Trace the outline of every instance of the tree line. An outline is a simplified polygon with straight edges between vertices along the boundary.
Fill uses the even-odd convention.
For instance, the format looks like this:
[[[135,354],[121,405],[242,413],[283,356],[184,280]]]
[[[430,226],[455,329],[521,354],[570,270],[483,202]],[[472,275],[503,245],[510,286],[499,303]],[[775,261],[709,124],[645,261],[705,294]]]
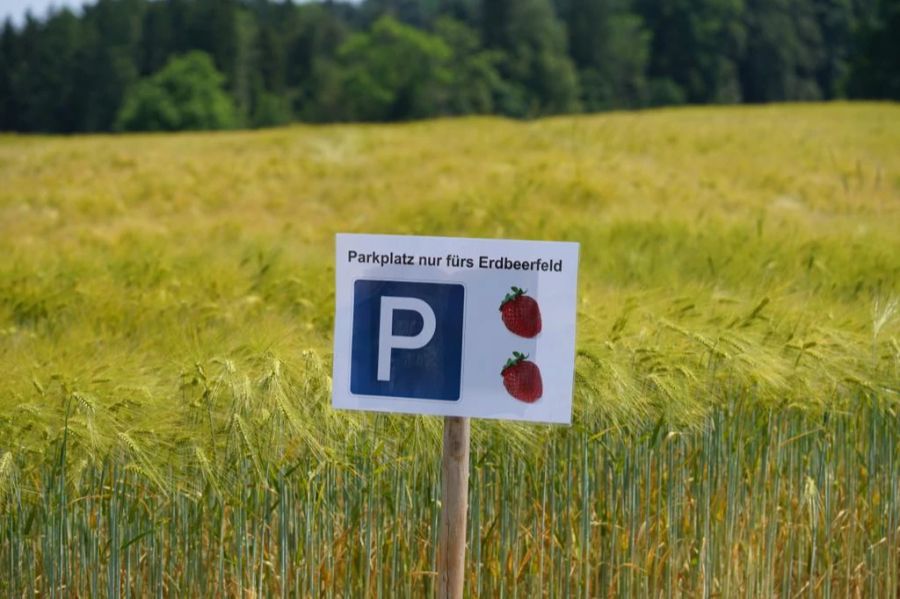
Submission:
[[[21,27],[6,21],[0,34],[0,130],[59,132],[192,129],[269,126],[294,121],[396,121],[447,115],[499,114],[517,118],[682,104],[751,103],[859,98],[900,99],[900,0],[385,0],[304,2],[261,0],[99,0],[77,12],[56,9],[39,19],[29,14]]]

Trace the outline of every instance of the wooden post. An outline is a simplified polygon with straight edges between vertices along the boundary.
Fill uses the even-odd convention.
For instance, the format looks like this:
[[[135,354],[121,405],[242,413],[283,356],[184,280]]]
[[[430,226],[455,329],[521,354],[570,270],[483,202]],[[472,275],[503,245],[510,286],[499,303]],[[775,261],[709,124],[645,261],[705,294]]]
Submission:
[[[438,576],[437,599],[459,599],[463,598],[465,561],[470,432],[469,417],[448,417],[444,418],[443,440],[440,528],[439,532],[437,566]]]

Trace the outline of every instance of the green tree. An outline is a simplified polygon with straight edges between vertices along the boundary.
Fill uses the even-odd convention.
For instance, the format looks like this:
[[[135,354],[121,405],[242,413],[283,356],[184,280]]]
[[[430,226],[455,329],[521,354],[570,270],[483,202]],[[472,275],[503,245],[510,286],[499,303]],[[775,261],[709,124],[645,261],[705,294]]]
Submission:
[[[261,16],[255,19],[248,12],[238,16],[238,39],[234,75],[231,79],[231,87],[242,122],[253,127],[280,125],[290,121],[292,117],[289,95],[285,80],[286,67],[285,46],[277,29],[268,19]]]
[[[166,63],[171,54],[177,52],[176,43],[176,33],[174,25],[174,13],[180,9],[180,5],[169,2],[153,2],[148,5],[143,18],[138,67],[141,75],[146,76],[161,69]]]
[[[748,5],[748,41],[745,55],[741,65],[742,88],[747,102],[763,102],[793,100],[821,100],[822,93],[816,76],[825,60],[825,51],[813,0],[751,0]]]
[[[78,46],[80,23],[71,12],[64,10],[53,15],[44,23],[28,18],[19,49],[22,62],[11,74],[21,102],[16,117],[26,130],[71,132],[78,129],[75,113],[68,108],[78,99],[74,95],[73,83],[71,75]]]
[[[746,44],[744,3],[740,0],[637,0],[637,7],[647,26],[653,33],[648,75],[651,80],[651,103],[657,103],[664,98],[682,98],[690,103],[739,102],[742,98],[738,64]]]
[[[434,19],[438,10],[438,2],[434,0],[367,0],[361,4],[360,10],[363,21],[367,24],[372,24],[383,16],[389,16],[407,25],[421,29],[425,29]]]
[[[816,5],[817,18],[822,37],[821,41],[824,54],[817,73],[818,84],[825,98],[831,99],[845,96],[848,76],[850,72],[851,51],[853,46],[853,34],[856,24],[856,17],[852,0],[820,0]]]
[[[0,33],[0,131],[19,130],[18,115],[20,111],[13,75],[13,70],[19,65],[18,52],[18,40],[14,29],[11,20],[7,18]]]
[[[645,104],[647,93],[646,71],[648,66],[651,38],[651,33],[646,29],[641,16],[631,11],[631,3],[627,0],[565,0],[560,3],[567,27],[570,53],[578,71],[583,109],[588,111],[625,107],[637,107]]]
[[[370,32],[353,34],[338,51],[342,71],[340,77],[340,115],[342,119],[380,121],[420,118],[442,113],[446,108],[447,87],[452,77],[447,64],[451,56],[451,50],[440,38],[402,24],[391,17],[383,17],[374,23]]]
[[[216,70],[210,55],[199,51],[194,51],[185,55],[172,58],[164,68],[149,78],[141,81],[130,90],[116,120],[116,129],[131,131],[167,131],[229,128],[236,125],[235,112],[231,98],[223,91],[224,77]]]
[[[851,96],[866,98],[888,98],[900,101],[900,0],[876,0],[874,7],[865,17],[856,35],[857,48],[852,60],[853,68],[849,84]]]
[[[491,113],[494,109],[494,99],[505,88],[502,79],[497,69],[501,57],[499,53],[483,50],[477,32],[459,21],[448,17],[442,17],[437,20],[435,27],[436,34],[451,49],[451,58],[448,65],[451,79],[448,88],[447,107],[452,114]]]
[[[556,16],[548,0],[485,0],[483,7],[483,37],[486,48],[500,52],[499,70],[506,82],[505,90],[499,95],[496,104],[499,111],[510,116],[530,117],[578,110],[578,81],[574,66],[567,53],[565,29]]]
[[[230,83],[234,76],[237,56],[237,17],[239,10],[237,0],[194,0],[189,3],[190,9],[187,26],[188,40],[191,49],[201,50],[210,54],[216,67]]]
[[[286,49],[286,84],[289,90],[288,96],[295,114],[304,120],[315,121],[328,121],[337,119],[336,109],[340,94],[340,69],[337,63],[337,53],[349,34],[349,25],[328,5],[311,3],[297,6],[285,37]]]
[[[142,12],[146,4],[143,0],[101,0],[93,5],[84,7],[78,52],[71,74],[74,88],[78,91],[67,109],[79,115],[79,129],[86,131],[108,131],[112,129],[117,114],[127,90],[140,79],[137,64],[140,51]]]

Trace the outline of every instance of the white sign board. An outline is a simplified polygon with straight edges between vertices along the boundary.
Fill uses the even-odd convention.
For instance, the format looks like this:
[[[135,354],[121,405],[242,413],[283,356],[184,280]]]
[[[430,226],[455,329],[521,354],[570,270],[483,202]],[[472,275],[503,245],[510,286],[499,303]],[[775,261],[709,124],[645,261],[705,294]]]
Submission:
[[[360,410],[566,423],[571,421],[575,344],[578,243],[377,235],[338,234],[336,238],[336,299],[333,384],[333,407]]]

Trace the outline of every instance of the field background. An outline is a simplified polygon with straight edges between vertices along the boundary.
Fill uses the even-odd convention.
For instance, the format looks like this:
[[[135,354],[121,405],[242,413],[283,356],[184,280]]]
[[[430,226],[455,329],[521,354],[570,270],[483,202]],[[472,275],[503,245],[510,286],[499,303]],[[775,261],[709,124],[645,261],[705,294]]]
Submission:
[[[528,122],[473,118],[381,126],[300,126],[253,132],[51,138],[0,135],[0,591],[14,597],[35,590],[46,596],[422,596],[433,584],[440,419],[335,413],[329,406],[334,232],[369,232],[573,240],[582,243],[574,425],[570,428],[474,422],[468,589],[471,596],[894,596],[900,589],[900,317],[900,108],[892,104],[831,104],[735,108],[698,108],[557,118]]]

